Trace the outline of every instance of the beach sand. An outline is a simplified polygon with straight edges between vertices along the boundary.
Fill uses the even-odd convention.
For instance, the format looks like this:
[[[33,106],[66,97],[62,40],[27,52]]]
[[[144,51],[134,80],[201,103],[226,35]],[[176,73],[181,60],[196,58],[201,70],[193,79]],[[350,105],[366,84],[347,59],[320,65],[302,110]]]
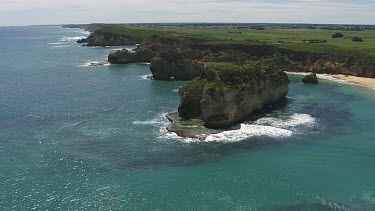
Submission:
[[[321,79],[325,79],[335,81],[341,83],[349,84],[354,85],[358,85],[370,88],[375,89],[375,78],[369,78],[353,76],[348,76],[341,74],[317,74],[317,77]],[[291,74],[306,75],[312,73],[300,72],[287,72],[285,73]]]
[[[330,75],[334,78],[347,81],[351,83],[360,85],[365,86],[371,88],[375,88],[375,78],[368,78],[352,76],[347,76],[339,74],[340,75]]]

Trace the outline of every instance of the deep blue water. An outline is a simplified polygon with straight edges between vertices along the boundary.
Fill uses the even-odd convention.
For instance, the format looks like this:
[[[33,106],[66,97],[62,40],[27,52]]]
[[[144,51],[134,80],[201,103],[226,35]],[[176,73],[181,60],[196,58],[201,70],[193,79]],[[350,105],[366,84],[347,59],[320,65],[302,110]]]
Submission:
[[[80,30],[57,27],[0,27],[0,210],[172,210],[367,210],[375,210],[375,94],[374,90],[323,80],[318,86],[301,84],[301,76],[290,75],[291,83],[287,103],[271,109],[253,125],[241,125],[241,129],[209,137],[206,142],[179,138],[165,131],[165,113],[176,111],[180,99],[176,90],[185,82],[172,82],[152,81],[144,77],[150,73],[148,64],[117,65],[93,67],[86,64],[95,61],[105,62],[108,54],[116,49],[83,47],[75,43],[78,36],[88,36]]]

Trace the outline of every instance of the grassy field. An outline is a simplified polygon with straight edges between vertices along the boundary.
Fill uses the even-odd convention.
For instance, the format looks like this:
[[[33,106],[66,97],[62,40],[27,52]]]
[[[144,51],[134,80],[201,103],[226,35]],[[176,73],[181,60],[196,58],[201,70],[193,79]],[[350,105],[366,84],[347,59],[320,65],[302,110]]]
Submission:
[[[111,24],[113,25],[104,25],[103,31],[114,33],[123,34],[144,38],[152,35],[156,35],[164,37],[185,38],[207,42],[214,42],[223,41],[238,42],[261,43],[274,45],[295,50],[300,50],[314,52],[335,52],[339,51],[365,53],[375,57],[375,30],[351,31],[330,30],[317,28],[318,29],[297,28],[299,29],[286,29],[279,27],[267,27],[263,30],[257,30],[245,27],[227,26],[143,26]],[[331,38],[332,35],[337,32],[344,34],[344,38]],[[353,42],[352,38],[356,36],[363,38],[365,42]],[[309,40],[324,40],[324,43],[307,43]]]

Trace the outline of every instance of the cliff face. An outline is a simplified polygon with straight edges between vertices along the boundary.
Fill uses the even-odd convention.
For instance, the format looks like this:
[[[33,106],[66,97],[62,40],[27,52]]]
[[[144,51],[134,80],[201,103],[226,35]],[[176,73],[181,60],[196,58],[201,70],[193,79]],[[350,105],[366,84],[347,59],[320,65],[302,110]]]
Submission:
[[[180,54],[177,52],[172,50],[168,50],[164,52],[160,52],[151,60],[151,64],[150,69],[152,73],[155,80],[169,80],[173,77],[176,80],[182,80],[184,81],[191,80],[197,77],[201,74],[202,68],[200,64],[192,60],[186,59]]]
[[[86,43],[86,46],[119,46],[130,45],[134,45],[141,42],[143,40],[138,38],[129,36],[112,34],[98,31],[95,32],[85,39],[82,39],[76,42],[81,43]]]
[[[200,104],[202,116],[201,117],[207,127],[217,128],[228,127],[237,122],[243,121],[255,111],[260,109],[266,105],[275,103],[285,98],[288,92],[288,80],[286,74],[283,78],[283,83],[277,84],[271,82],[272,79],[266,79],[260,82],[253,87],[244,90],[240,92],[230,90],[222,92],[216,92],[204,91]]]
[[[133,54],[125,49],[116,52],[109,55],[108,60],[111,64],[124,64],[140,62],[150,62],[152,58],[156,55],[156,52],[146,48],[137,48]]]
[[[131,55],[126,53],[119,53],[110,56],[110,62],[116,64],[144,61],[151,62],[151,70],[156,80],[169,80],[172,76],[177,80],[190,80],[200,75],[196,63],[199,62],[232,62],[242,64],[247,63],[252,60],[267,59],[278,61],[278,57],[282,57],[288,71],[325,73],[336,74],[345,74],[366,77],[375,77],[375,64],[374,60],[363,55],[350,54],[343,52],[318,53],[303,51],[297,51],[283,48],[269,44],[257,44],[226,42],[215,42],[209,43],[181,37],[152,35],[148,36],[143,33],[141,37],[130,30],[126,33],[118,31],[109,32],[100,28],[100,25],[87,25],[91,29],[98,29],[87,38],[77,42],[81,43],[85,43],[89,46],[112,46],[133,45],[139,43],[142,48],[149,49],[149,51],[141,51],[136,55]],[[150,59],[150,50],[157,53]]]
[[[302,81],[304,82],[302,83],[313,84],[318,84],[319,82],[318,78],[314,72],[313,74],[307,75],[304,77]]]
[[[244,120],[257,110],[268,104],[272,104],[284,99],[288,92],[288,87],[289,81],[287,75],[281,70],[268,69],[261,71],[256,67],[242,66],[244,67],[228,66],[221,70],[216,67],[208,67],[208,72],[216,74],[210,79],[205,79],[199,78],[192,81],[180,89],[181,102],[179,108],[179,113],[180,117],[185,119],[200,118],[203,120],[205,126],[211,128],[223,128],[232,126],[233,124]]]

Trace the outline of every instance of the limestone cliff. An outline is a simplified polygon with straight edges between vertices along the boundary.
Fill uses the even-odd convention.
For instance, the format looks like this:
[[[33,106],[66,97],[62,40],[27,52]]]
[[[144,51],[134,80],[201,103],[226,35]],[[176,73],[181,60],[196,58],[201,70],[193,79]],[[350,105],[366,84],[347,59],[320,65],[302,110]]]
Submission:
[[[108,46],[119,46],[130,45],[134,45],[141,42],[143,40],[142,39],[135,37],[119,34],[104,32],[97,30],[97,31],[86,38],[76,41],[79,43],[86,43],[86,46],[103,46],[101,47]]]
[[[281,70],[272,69],[272,67],[252,66],[247,66],[224,65],[224,68],[217,65],[212,65],[208,67],[209,72],[214,72],[215,76],[210,79],[205,79],[199,78],[192,81],[180,89],[181,102],[179,108],[179,116],[185,119],[201,118],[206,127],[215,128],[223,128],[232,126],[234,123],[242,121],[248,117],[255,111],[262,108],[263,106],[277,102],[285,98],[288,92],[288,87],[289,81],[287,75]]]
[[[150,62],[152,58],[157,54],[153,51],[147,48],[137,48],[134,53],[127,51],[129,50],[124,49],[120,51],[118,51],[109,55],[108,60],[111,64],[124,64],[140,62]]]
[[[303,81],[302,79],[303,83],[314,84],[318,84],[319,82],[318,78],[315,73],[311,73],[313,74],[306,75],[303,79]]]
[[[195,61],[184,58],[181,54],[176,51],[172,50],[168,50],[166,51],[160,52],[151,60],[151,64],[150,69],[152,73],[155,80],[169,80],[173,77],[176,80],[191,80],[197,77],[201,74],[202,68],[200,64]]]

